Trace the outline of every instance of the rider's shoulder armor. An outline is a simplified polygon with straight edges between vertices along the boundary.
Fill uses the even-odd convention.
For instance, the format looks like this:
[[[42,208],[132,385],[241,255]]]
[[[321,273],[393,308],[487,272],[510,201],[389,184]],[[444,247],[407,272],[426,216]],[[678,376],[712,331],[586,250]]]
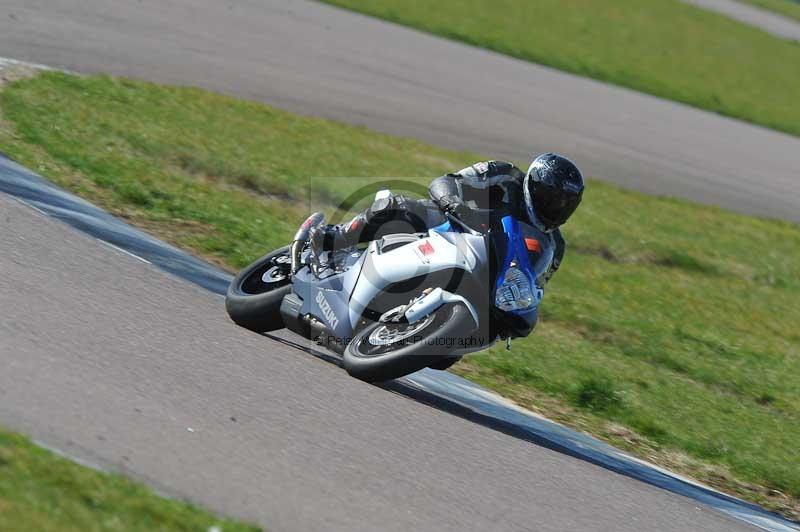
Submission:
[[[462,183],[475,188],[486,188],[497,185],[501,185],[509,181],[517,181],[525,175],[516,167],[512,164],[504,161],[496,161],[492,161],[478,162],[457,172],[457,174],[461,179]]]
[[[460,197],[467,203],[472,202],[479,208],[495,208],[503,204],[512,205],[521,201],[521,193],[524,175],[517,167],[510,163],[502,161],[486,161],[474,164],[454,174]]]

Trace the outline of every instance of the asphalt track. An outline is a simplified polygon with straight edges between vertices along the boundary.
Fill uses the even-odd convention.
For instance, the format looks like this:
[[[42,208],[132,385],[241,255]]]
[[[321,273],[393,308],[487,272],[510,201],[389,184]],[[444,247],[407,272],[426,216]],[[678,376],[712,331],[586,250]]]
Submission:
[[[744,23],[757,27],[776,36],[792,40],[800,41],[800,23],[790,18],[777,13],[735,0],[682,0],[688,3],[693,4],[705,9],[712,10]]]
[[[772,532],[784,532],[800,530],[797,523],[792,523],[755,505],[728,496],[647,463],[638,460],[588,435],[574,431],[517,407],[501,397],[451,373],[429,370],[424,370],[383,386],[387,390],[488,428],[583,461],[683,496],[741,520]],[[218,295],[223,295],[231,278],[228,274],[129,225],[87,202],[56,187],[41,177],[0,155],[0,190],[94,238],[143,261]],[[272,339],[338,366],[340,360],[305,344],[290,336]]]
[[[169,494],[190,498],[215,510],[263,523],[272,530],[751,530],[747,526],[688,500],[400,394],[349,379],[335,364],[297,349],[291,335],[268,340],[227,323],[220,298],[164,273],[141,260],[81,234],[0,195],[0,364],[0,420],[74,457],[139,478]],[[225,6],[143,2],[132,8],[123,3],[26,1],[7,18],[17,27],[33,14],[35,26],[6,32],[7,19],[0,17],[0,52],[8,55],[83,71],[99,70],[166,81],[193,84],[291,106],[310,113],[360,120],[393,132],[438,138],[445,144],[504,142],[503,132],[464,134],[452,125],[437,127],[445,101],[462,108],[470,95],[454,95],[408,80],[415,63],[406,63],[395,107],[376,87],[387,82],[391,69],[375,66],[399,58],[379,57],[388,51],[368,40],[366,63],[348,63],[340,54],[342,45],[360,34],[347,24],[389,34],[402,53],[432,42],[447,54],[463,54],[464,47],[411,33],[393,37],[390,33],[406,31],[314,4],[289,2],[280,16],[257,16],[265,3],[236,4],[227,20]],[[257,56],[246,40],[258,38],[259,23],[269,28],[273,54]],[[511,75],[530,66],[483,52],[471,51],[494,65],[507,66]],[[322,66],[316,86],[292,85],[316,67]],[[310,33],[333,32],[332,42],[307,37]],[[783,141],[797,140],[740,124]],[[580,80],[601,92],[619,90]],[[471,101],[479,114],[491,104]],[[423,111],[436,108],[440,114],[426,118]],[[461,116],[480,125],[478,114]],[[672,105],[623,91],[627,96]],[[86,57],[87,63],[70,63],[72,57]],[[335,75],[337,61],[344,65],[340,78]],[[359,89],[358,72],[367,82]],[[414,107],[422,89],[421,109]],[[425,56],[444,63],[444,56]],[[301,7],[300,15],[285,10]]]
[[[78,459],[130,475],[172,495],[190,499],[217,511],[260,523],[273,531],[429,530],[434,531],[508,530],[723,531],[752,530],[748,525],[683,498],[417,400],[405,394],[355,381],[324,356],[314,356],[289,332],[269,339],[237,327],[224,318],[222,298],[161,271],[143,260],[79,232],[0,193],[0,340],[0,420],[5,424]]]
[[[210,0],[5,0],[0,11],[0,55],[85,72],[104,72],[163,82],[193,85],[274,104],[294,111],[363,124],[385,132],[411,136],[453,148],[474,150],[492,157],[523,161],[536,151],[557,150],[572,156],[591,175],[652,193],[680,196],[751,213],[800,221],[800,139],[677,104],[477,49],[320,4],[301,0],[252,0],[233,3]]]

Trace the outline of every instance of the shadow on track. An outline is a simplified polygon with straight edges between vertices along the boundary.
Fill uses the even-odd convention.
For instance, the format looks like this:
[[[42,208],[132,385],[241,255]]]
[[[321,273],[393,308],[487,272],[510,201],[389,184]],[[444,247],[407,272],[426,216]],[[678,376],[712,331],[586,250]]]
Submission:
[[[572,452],[568,447],[558,444],[550,439],[537,436],[517,425],[477,411],[456,401],[425,389],[416,384],[412,380],[408,383],[406,377],[395,380],[372,384],[375,386],[408,398],[414,401],[511,436],[525,440],[543,447],[603,466],[600,462],[589,459],[576,452]],[[312,348],[299,342],[264,332],[262,336],[284,345],[304,352],[318,359],[343,369],[342,359],[336,355]],[[448,373],[441,371],[428,369],[423,372],[433,372],[432,378],[443,378]],[[413,379],[412,375],[407,379]]]

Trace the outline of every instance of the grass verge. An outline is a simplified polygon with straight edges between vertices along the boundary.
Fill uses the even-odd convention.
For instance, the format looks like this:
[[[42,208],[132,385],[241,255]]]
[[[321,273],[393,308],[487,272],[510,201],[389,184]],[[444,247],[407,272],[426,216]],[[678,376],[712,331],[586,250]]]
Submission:
[[[678,101],[794,134],[800,136],[800,106],[796,105],[797,88],[800,84],[800,44],[781,39],[721,15],[673,0],[641,0],[632,3],[609,0],[420,0],[412,3],[401,0],[324,0],[329,3],[534,62]]]
[[[800,2],[793,0],[744,0],[748,3],[766,9],[795,20],[800,21]]]
[[[564,267],[552,282],[542,308],[542,323],[532,337],[515,342],[512,352],[496,349],[457,365],[454,370],[524,405],[620,445],[637,454],[790,515],[800,510],[800,472],[796,460],[796,444],[800,436],[800,336],[795,328],[800,318],[800,226],[750,217],[684,201],[648,196],[592,181],[581,208],[565,230],[569,248]],[[377,134],[363,128],[294,115],[265,106],[187,88],[167,87],[102,76],[84,77],[47,73],[8,85],[0,94],[0,149],[63,186],[167,240],[231,268],[241,267],[268,249],[284,245],[309,209],[309,198],[332,206],[375,176],[412,175],[424,180],[481,159],[477,155],[449,152],[414,141]],[[307,179],[321,173],[353,179]]]
[[[100,472],[77,464],[34,445],[24,437],[0,429],[0,529],[6,532],[49,531],[69,532],[110,531],[180,531],[191,532],[215,530],[222,532],[255,532],[259,528],[217,518],[205,511],[183,502],[159,497],[149,490],[121,476]]]

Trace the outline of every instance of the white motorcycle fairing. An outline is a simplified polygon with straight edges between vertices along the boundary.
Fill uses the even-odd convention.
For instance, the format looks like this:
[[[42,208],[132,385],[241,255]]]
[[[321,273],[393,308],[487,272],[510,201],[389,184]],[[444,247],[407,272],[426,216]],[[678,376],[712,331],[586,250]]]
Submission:
[[[407,243],[387,250],[382,249],[380,241],[371,242],[365,253],[363,266],[353,289],[349,307],[350,324],[355,328],[365,310],[378,294],[391,284],[440,271],[456,268],[472,273],[477,261],[474,251],[468,245],[461,249],[435,231],[430,231],[426,238],[410,237]],[[477,312],[472,304],[462,297],[442,290],[433,299],[423,298],[431,303],[437,300],[438,304],[431,306],[425,314],[417,311],[416,315],[421,317],[449,301],[463,302],[472,315],[477,327],[479,320]]]

